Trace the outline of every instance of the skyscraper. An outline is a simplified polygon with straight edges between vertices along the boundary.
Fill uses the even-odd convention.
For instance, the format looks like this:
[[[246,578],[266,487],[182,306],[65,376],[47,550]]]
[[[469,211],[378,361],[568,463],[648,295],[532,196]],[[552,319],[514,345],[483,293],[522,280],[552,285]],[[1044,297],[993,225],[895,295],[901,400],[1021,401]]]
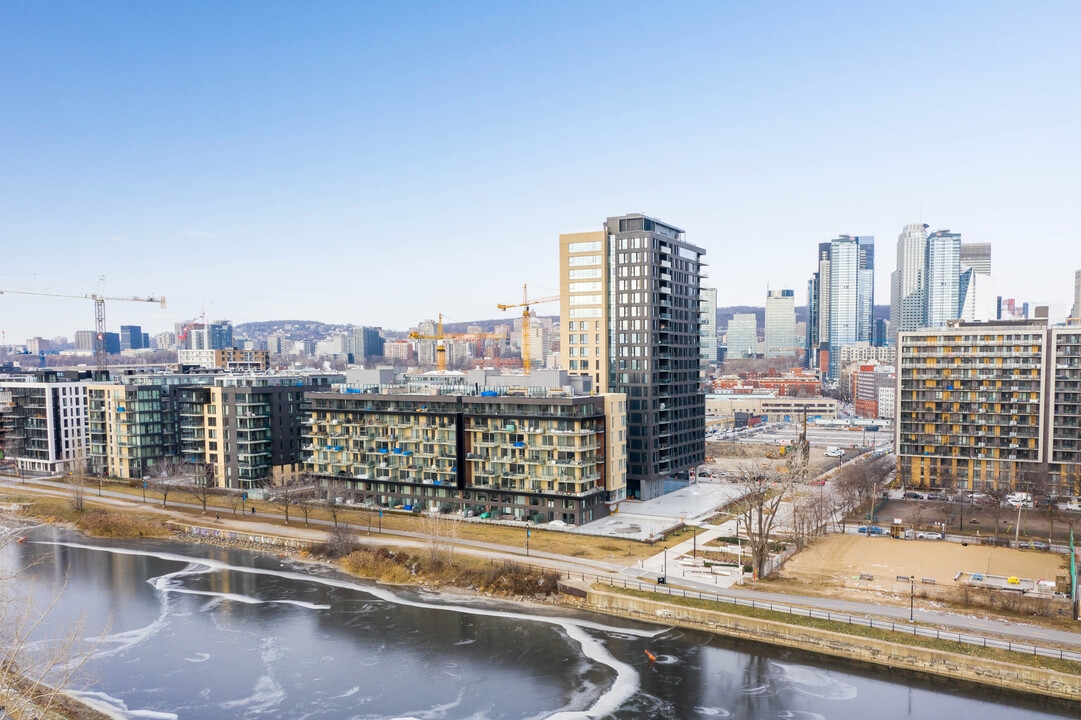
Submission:
[[[907,224],[897,240],[896,269],[891,277],[890,343],[895,344],[897,332],[915,330],[923,327],[924,303],[922,293],[923,275],[925,264],[927,226],[919,223]]]
[[[869,341],[873,338],[874,322],[874,236],[858,236],[858,251],[857,310],[857,335],[859,341]]]
[[[859,314],[860,292],[859,284],[860,244],[858,237],[843,236],[830,243],[829,278],[829,330],[828,335],[829,361],[828,379],[835,380],[838,376],[840,369],[840,356],[837,350],[843,346],[853,344],[859,340],[860,319]]]
[[[701,292],[701,307],[700,344],[702,355],[703,371],[708,370],[709,366],[718,361],[718,337],[716,320],[717,300],[717,289],[702,287]]]
[[[931,328],[944,327],[949,320],[959,319],[960,311],[960,273],[961,235],[947,230],[941,230],[930,234],[927,239],[924,274],[924,325]]]
[[[768,290],[765,309],[765,354],[767,358],[790,357],[798,354],[795,325],[794,290]]]
[[[641,214],[607,218],[603,230],[560,235],[562,362],[570,372],[590,376],[602,390],[626,394],[628,401],[628,497],[647,499],[663,493],[665,480],[704,461],[704,398],[699,387],[701,279],[704,275],[704,250],[687,242],[684,231]]]
[[[728,322],[726,334],[726,359],[735,359],[754,358],[757,353],[757,341],[758,335],[756,314],[751,313],[745,314],[737,313]]]
[[[1075,274],[1074,302],[1071,317],[1076,318],[1081,318],[1081,270],[1077,270]]]
[[[987,276],[991,275],[991,243],[970,243],[962,242],[960,250],[960,262],[963,268],[971,268],[976,273]]]

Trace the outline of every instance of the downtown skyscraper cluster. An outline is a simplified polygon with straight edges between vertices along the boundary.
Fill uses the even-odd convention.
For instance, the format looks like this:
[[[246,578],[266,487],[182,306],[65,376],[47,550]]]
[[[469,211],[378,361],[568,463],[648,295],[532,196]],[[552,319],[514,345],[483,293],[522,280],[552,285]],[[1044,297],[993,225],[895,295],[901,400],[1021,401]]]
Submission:
[[[842,235],[835,239],[818,244],[818,268],[808,283],[808,327],[806,335],[808,366],[820,369],[827,380],[836,381],[840,370],[840,348],[860,342],[872,341],[874,322],[874,236]]]
[[[891,275],[890,339],[892,345],[898,333],[927,328],[945,327],[950,320],[985,321],[997,319],[996,301],[991,280],[991,247],[989,243],[963,243],[960,234],[944,230],[927,233],[928,226],[920,223],[907,224],[898,238],[896,270]]]

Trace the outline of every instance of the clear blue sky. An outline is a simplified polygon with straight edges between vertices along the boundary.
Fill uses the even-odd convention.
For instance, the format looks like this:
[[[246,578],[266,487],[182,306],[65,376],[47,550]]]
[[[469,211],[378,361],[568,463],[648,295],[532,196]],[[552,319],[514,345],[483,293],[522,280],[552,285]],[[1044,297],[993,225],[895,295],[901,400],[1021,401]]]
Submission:
[[[887,304],[896,237],[905,223],[920,220],[993,245],[997,289],[1005,296],[1067,304],[1081,256],[1081,121],[1081,3],[746,3],[537,3],[5,2],[0,8],[0,288],[93,292],[102,273],[108,294],[157,293],[169,296],[169,308],[118,302],[109,308],[110,326],[139,322],[151,333],[198,314],[246,320],[299,318],[405,327],[441,311],[459,320],[500,315],[495,305],[518,298],[523,281],[546,293],[557,286],[557,233],[599,225],[606,216],[640,210],[680,226],[709,253],[720,304],[762,304],[767,285],[793,287],[802,301],[818,243],[840,233],[873,234],[878,240],[877,302]],[[0,326],[10,343],[91,327],[90,304],[0,296]]]

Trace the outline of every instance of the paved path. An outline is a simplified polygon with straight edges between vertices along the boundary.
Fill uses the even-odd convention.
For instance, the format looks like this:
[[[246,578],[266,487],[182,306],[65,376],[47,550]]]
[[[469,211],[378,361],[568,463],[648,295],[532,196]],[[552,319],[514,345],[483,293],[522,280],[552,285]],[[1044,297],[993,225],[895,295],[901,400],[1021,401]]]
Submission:
[[[596,561],[585,561],[552,553],[536,552],[525,558],[523,548],[478,541],[457,539],[453,542],[459,551],[490,558],[519,560],[572,573],[601,576],[617,580],[639,580],[645,584],[655,585],[660,573],[655,567],[656,555],[643,561],[643,567]],[[755,591],[749,586],[724,588],[712,582],[673,577],[670,558],[668,580],[670,584],[691,590],[835,612],[908,621],[909,608],[839,599]],[[915,617],[917,621],[977,634],[991,634],[1022,639],[1027,642],[1052,642],[1081,648],[1081,634],[999,620],[916,608]],[[244,531],[303,538],[325,539],[332,522],[309,520],[313,527],[281,526],[258,521],[231,519],[231,509],[208,505],[208,515],[196,518],[186,515],[173,517],[187,523],[224,527]],[[64,497],[70,494],[70,485],[48,480],[33,479],[21,484],[14,478],[0,476],[0,485],[18,491]],[[168,513],[153,503],[144,504],[132,496],[105,490],[99,498],[96,488],[88,488],[87,500],[113,506]],[[367,529],[362,526],[351,526],[366,542],[370,540],[386,544],[421,546],[427,537],[422,533],[387,530],[370,538],[363,534]],[[704,536],[733,535],[734,521],[698,536],[699,543]],[[170,502],[171,507],[202,510],[198,504]],[[280,514],[264,512],[263,517],[282,518]],[[215,511],[223,516],[219,522],[210,519]],[[686,541],[675,548],[683,548],[694,541]]]

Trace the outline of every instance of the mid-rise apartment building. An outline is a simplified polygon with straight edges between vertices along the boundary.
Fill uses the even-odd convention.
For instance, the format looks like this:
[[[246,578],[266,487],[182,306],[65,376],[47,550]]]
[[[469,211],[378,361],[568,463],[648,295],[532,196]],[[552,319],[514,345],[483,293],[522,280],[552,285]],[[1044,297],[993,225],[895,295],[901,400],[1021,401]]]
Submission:
[[[45,371],[32,375],[0,377],[0,439],[5,459],[14,460],[20,470],[47,473],[59,473],[69,470],[75,462],[85,460],[87,456],[87,392],[88,382],[77,375],[68,375]]]
[[[294,471],[299,460],[302,435],[302,406],[304,393],[345,379],[339,374],[298,375],[146,374],[125,376],[114,382],[91,384],[89,391],[90,458],[94,471],[122,478],[139,478],[150,473],[155,465],[163,461],[181,461],[197,464],[219,487],[250,488],[272,483],[284,473]]]
[[[1044,323],[1028,321],[976,323],[954,322],[945,328],[903,333],[899,336],[896,445],[899,461],[899,477],[913,485],[972,488],[1032,486],[1041,476],[1048,481],[1052,492],[1068,494],[1078,471],[1076,450],[1081,442],[1077,406],[1081,384],[1081,356],[1077,356],[1081,327],[1047,328]]]
[[[569,393],[567,388],[475,386],[465,382],[435,386],[416,383],[307,393],[310,408],[306,468],[326,487],[350,492],[369,504],[543,522],[556,520],[577,525],[603,517],[626,495],[626,397],[616,394],[590,395]]]
[[[267,350],[245,349],[232,347],[223,349],[182,349],[178,351],[178,363],[183,366],[203,368],[216,368],[232,372],[255,371],[265,371],[269,369],[269,358],[271,353]]]
[[[640,213],[608,218],[602,230],[563,234],[560,238],[561,296],[561,361],[567,371],[591,377],[598,388],[628,396],[628,495],[646,500],[663,493],[665,481],[704,461],[704,401],[699,382],[700,344],[701,280],[706,275],[704,249],[688,243],[683,230]]]

